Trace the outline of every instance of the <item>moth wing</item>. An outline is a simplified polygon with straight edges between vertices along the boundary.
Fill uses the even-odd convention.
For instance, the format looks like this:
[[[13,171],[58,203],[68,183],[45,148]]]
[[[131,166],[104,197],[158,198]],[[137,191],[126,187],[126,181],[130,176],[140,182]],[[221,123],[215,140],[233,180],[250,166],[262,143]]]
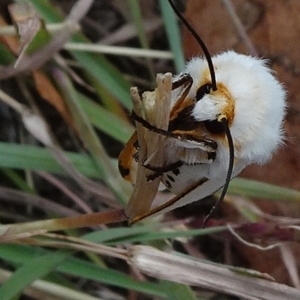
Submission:
[[[227,170],[225,169],[210,177],[211,170],[211,166],[207,165],[199,166],[200,167],[194,166],[192,167],[187,165],[183,166],[182,173],[186,175],[177,179],[178,183],[177,187],[170,190],[177,195],[165,203],[154,203],[152,208],[148,215],[151,215],[165,213],[174,209],[188,204],[202,199],[212,194],[222,188],[225,183],[226,178],[227,174]],[[244,161],[240,160],[235,163],[233,172],[231,178],[235,177],[245,168],[246,164]],[[215,168],[219,169],[217,165]]]
[[[126,180],[134,184],[136,181],[137,168],[138,164],[137,162],[138,154],[138,145],[137,132],[135,131],[131,137],[125,145],[118,158],[118,165],[119,171],[122,177]]]

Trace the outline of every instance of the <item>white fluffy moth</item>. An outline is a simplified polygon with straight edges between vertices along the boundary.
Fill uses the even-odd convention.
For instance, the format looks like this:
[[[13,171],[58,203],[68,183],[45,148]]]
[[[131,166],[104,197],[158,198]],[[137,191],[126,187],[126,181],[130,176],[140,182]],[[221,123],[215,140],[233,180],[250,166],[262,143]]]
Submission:
[[[281,143],[283,138],[283,121],[285,114],[285,102],[286,94],[284,88],[274,76],[272,71],[267,65],[265,60],[229,51],[211,57],[204,43],[185,19],[178,11],[171,0],[168,1],[183,23],[196,39],[203,50],[204,57],[195,57],[188,62],[183,72],[173,78],[169,123],[167,131],[156,128],[148,122],[133,113],[132,117],[148,129],[168,137],[165,145],[166,160],[162,166],[143,165],[155,172],[147,179],[150,181],[157,176],[161,176],[161,184],[177,196],[164,203],[135,218],[134,222],[154,214],[163,213],[201,199],[213,193],[223,187],[218,203],[224,198],[230,179],[236,176],[248,165],[254,163],[263,164],[267,162]],[[119,162],[119,168],[123,177],[135,182],[136,158],[139,150],[137,138],[135,134],[120,155]]]

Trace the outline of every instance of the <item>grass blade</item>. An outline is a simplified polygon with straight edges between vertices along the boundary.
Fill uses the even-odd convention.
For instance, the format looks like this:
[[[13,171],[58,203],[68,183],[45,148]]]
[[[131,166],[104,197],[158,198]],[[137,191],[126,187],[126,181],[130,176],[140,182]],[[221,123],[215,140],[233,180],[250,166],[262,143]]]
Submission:
[[[179,28],[177,19],[172,9],[170,9],[170,6],[168,2],[164,0],[160,0],[159,2],[167,34],[171,50],[172,50],[174,56],[174,60],[177,73],[180,73],[184,69],[185,63],[182,46],[181,36]]]
[[[21,145],[12,143],[8,143],[0,142],[0,166],[5,167],[18,169],[41,170],[53,173],[61,174],[65,174],[64,170],[58,164],[47,149],[41,147],[28,145]],[[65,152],[68,157],[72,163],[80,172],[89,177],[94,178],[101,178],[100,174],[96,167],[95,167],[93,159],[89,156],[85,154],[81,154],[69,152]]]
[[[123,105],[129,109],[132,107],[130,98],[129,94],[130,84],[126,81],[121,73],[112,65],[108,61],[103,55],[97,54],[87,53],[79,51],[70,51],[74,58],[79,62],[85,67],[85,71],[88,72],[96,79],[120,101]],[[41,15],[43,19],[47,22],[52,23],[59,23],[63,21],[63,19],[57,11],[50,5],[48,1],[44,0],[30,0],[30,1]],[[72,42],[81,43],[90,43],[88,39],[83,36],[83,35],[79,33],[74,35],[71,39]]]
[[[27,286],[37,279],[45,276],[60,264],[70,255],[71,251],[60,251],[58,252],[51,252],[36,258],[36,256],[29,260],[14,273],[8,280],[4,282],[0,288],[0,294],[2,300],[9,300],[16,296]]]
[[[100,130],[109,135],[113,138],[125,144],[128,140],[132,134],[134,130],[133,126],[126,122],[122,119],[107,110],[89,99],[89,98],[82,94],[78,94],[78,98],[80,105],[86,114],[93,125]]]
[[[78,276],[82,278],[88,279],[107,284],[124,288],[159,297],[165,298],[166,296],[165,292],[161,290],[161,288],[158,284],[146,282],[139,282],[117,271],[102,268],[91,263],[83,260],[71,257],[63,261],[65,257],[62,255],[69,255],[68,252],[63,251],[51,252],[40,248],[20,245],[7,245],[3,244],[0,248],[0,257],[15,264],[23,264],[30,260],[38,260],[41,256],[41,261],[48,256],[48,258],[52,258],[57,262],[61,258],[61,262],[56,270],[69,275]]]
[[[300,192],[292,189],[277,186],[270,184],[265,183],[247,179],[240,178],[236,178],[231,181],[228,192],[232,194],[243,196],[256,198],[261,199],[267,199],[276,201],[280,201],[299,202],[300,200]]]
[[[79,96],[72,83],[65,73],[57,69],[55,72],[55,79],[65,97],[66,103],[76,123],[79,134],[80,137],[88,151],[90,152],[103,179],[106,183],[124,204],[125,204],[130,194],[128,186],[124,184],[124,180],[111,162],[110,158],[107,154],[87,116],[80,105],[78,100]]]

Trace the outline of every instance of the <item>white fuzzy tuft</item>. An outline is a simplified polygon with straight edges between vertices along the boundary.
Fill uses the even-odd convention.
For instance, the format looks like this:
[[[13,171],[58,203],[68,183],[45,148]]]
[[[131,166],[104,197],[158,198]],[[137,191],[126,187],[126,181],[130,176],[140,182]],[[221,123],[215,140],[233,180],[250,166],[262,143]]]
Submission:
[[[236,156],[247,164],[252,163],[264,163],[270,159],[273,153],[282,142],[283,134],[282,124],[285,114],[285,102],[286,94],[284,89],[274,76],[264,60],[230,51],[228,51],[213,57],[212,58],[216,75],[217,83],[225,86],[234,100],[234,117],[230,129],[235,144],[239,146],[236,150]],[[216,119],[219,114],[221,114],[226,104],[226,98],[222,99],[220,95],[217,100],[215,95],[208,94],[203,97],[195,106],[193,113],[194,118],[199,121]],[[187,64],[185,72],[190,74],[194,80],[194,84],[190,91],[189,97],[195,97],[196,92],[200,85],[210,81],[210,76],[206,60],[199,58],[194,58]]]

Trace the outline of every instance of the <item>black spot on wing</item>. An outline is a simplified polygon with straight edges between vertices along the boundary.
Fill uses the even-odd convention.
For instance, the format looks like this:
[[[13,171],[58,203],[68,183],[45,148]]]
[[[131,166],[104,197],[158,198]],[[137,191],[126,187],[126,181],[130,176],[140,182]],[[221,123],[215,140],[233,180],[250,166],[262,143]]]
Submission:
[[[175,180],[172,176],[168,174],[167,177],[170,181],[175,182]]]
[[[180,169],[178,168],[176,169],[175,169],[172,171],[175,176],[178,176],[180,173]]]
[[[125,177],[129,175],[130,171],[130,169],[126,168],[120,164],[118,166],[120,174],[121,174],[121,176],[125,178]]]
[[[172,186],[169,180],[166,180],[165,183],[166,187],[170,189],[172,188]]]

